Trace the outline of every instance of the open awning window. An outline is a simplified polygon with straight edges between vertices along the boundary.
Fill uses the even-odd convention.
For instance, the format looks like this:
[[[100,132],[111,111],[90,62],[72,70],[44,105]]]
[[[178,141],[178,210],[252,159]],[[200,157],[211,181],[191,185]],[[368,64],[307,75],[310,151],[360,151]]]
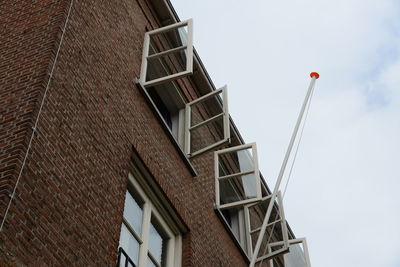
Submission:
[[[140,77],[139,82],[145,87],[151,86],[168,81],[177,79],[192,74],[193,70],[193,46],[192,37],[193,33],[192,20],[188,20],[170,25],[145,33]]]
[[[186,104],[185,139],[185,152],[191,157],[195,156],[219,146],[229,141],[230,135],[229,119],[227,93],[227,87],[225,86],[222,88],[212,92]]]
[[[257,156],[256,144],[252,143],[229,148],[221,150],[215,152],[215,165],[216,187],[216,205],[218,209],[223,209],[235,206],[240,206],[261,200],[261,184]]]
[[[250,243],[249,245],[252,255],[258,238],[261,238],[262,242],[256,259],[256,263],[265,262],[274,257],[288,252],[288,236],[287,225],[285,217],[281,194],[279,192],[275,202],[274,200],[272,211],[268,219],[267,227],[264,235],[260,237],[261,227],[265,218],[268,207],[270,204],[272,195],[264,197],[258,202],[251,204],[245,206],[245,212],[249,220],[249,227],[248,231],[249,235],[248,239]]]
[[[308,251],[307,243],[305,238],[300,238],[296,239],[292,239],[288,241],[289,247],[289,252],[285,254],[281,255],[270,260],[270,267],[278,267],[282,266],[287,267],[311,267],[311,264]],[[282,246],[282,242],[277,242],[269,244],[270,252]]]

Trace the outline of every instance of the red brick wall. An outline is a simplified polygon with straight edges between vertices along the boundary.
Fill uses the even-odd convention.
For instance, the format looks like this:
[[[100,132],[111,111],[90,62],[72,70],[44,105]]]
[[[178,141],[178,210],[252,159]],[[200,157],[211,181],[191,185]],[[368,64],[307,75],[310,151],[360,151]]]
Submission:
[[[35,116],[38,110],[38,104],[41,99],[48,79],[48,75],[54,56],[54,52],[58,44],[60,36],[60,27],[65,18],[66,1],[2,1],[0,7],[0,220],[2,219],[22,163],[32,131]]]
[[[184,236],[183,259],[184,266],[246,266],[245,261],[227,233],[213,209],[215,194],[214,188],[213,153],[209,152],[191,161],[199,175],[194,179],[135,84],[134,79],[139,76],[143,39],[146,29],[158,28],[158,24],[149,5],[144,1],[75,1],[38,127],[18,189],[3,231],[0,235],[0,259],[11,264],[38,264],[92,266],[114,265],[116,258],[132,144],[190,229],[190,233]],[[46,72],[51,64],[51,57],[58,40],[57,34],[65,19],[65,11],[69,2],[51,2],[34,14],[54,27],[43,26],[26,41],[42,40],[43,54],[39,61],[45,63],[41,65],[30,63],[37,57],[26,58],[26,65],[36,69],[32,77],[21,71],[21,64],[11,59],[4,63],[1,56],[0,80],[8,89],[1,93],[0,103],[5,102],[14,107],[15,115],[6,125],[10,131],[1,142],[7,142],[1,156],[9,157],[16,150],[6,147],[9,143],[18,150],[14,143],[7,140],[18,132],[15,121],[29,114],[20,142],[22,149],[29,134],[28,128],[32,123],[46,79]],[[15,12],[14,18],[19,13],[22,29],[29,20],[31,8],[23,12]],[[20,53],[29,55],[33,46],[21,41]],[[24,35],[21,30],[11,34],[17,44]],[[34,99],[29,102],[24,98],[35,87],[37,92]],[[12,80],[7,76],[10,68],[20,75]],[[2,177],[2,182],[15,177],[15,170]],[[11,12],[8,6],[3,8],[1,19]],[[39,33],[50,37],[44,41],[38,37]],[[21,160],[23,148],[14,162]],[[16,86],[19,82],[24,89],[19,91]],[[0,166],[12,166],[8,161]],[[35,5],[49,2],[39,1]]]

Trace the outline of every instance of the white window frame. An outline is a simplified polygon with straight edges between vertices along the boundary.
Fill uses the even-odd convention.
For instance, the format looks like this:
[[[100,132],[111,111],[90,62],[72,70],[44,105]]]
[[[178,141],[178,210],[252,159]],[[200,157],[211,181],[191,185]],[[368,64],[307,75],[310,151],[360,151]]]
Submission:
[[[166,244],[166,262],[165,267],[180,267],[182,264],[182,238],[181,234],[177,234],[172,232],[171,228],[164,219],[162,214],[156,209],[154,204],[144,191],[131,173],[129,173],[129,181],[131,185],[135,192],[133,194],[128,187],[127,191],[134,197],[140,198],[143,203],[142,209],[143,213],[142,218],[141,232],[139,238],[141,242],[139,242],[139,249],[138,262],[137,266],[146,266],[149,253],[149,233],[152,216],[154,217],[162,231],[167,237]]]
[[[261,180],[258,165],[258,159],[257,154],[256,143],[250,143],[216,151],[214,153],[214,160],[216,195],[216,208],[223,209],[232,207],[236,206],[240,206],[261,200],[262,196],[261,187]],[[256,197],[249,199],[234,202],[221,205],[220,202],[220,180],[225,179],[229,179],[236,176],[246,175],[254,173],[255,182],[256,186]],[[219,155],[223,154],[243,150],[250,148],[252,149],[253,163],[254,169],[250,171],[231,174],[225,176],[219,177]]]
[[[303,250],[305,262],[307,267],[311,267],[311,263],[309,255],[308,247],[307,245],[306,238],[299,238],[295,239],[292,239],[288,241],[289,246],[292,245],[301,243],[303,247]],[[275,245],[280,245],[283,243],[281,242],[270,243],[269,246],[270,248]],[[273,259],[270,259],[269,266],[274,267]]]
[[[287,225],[283,204],[282,196],[280,191],[279,191],[276,198],[278,203],[279,211],[280,218],[276,220],[275,219],[271,222],[267,224],[267,227],[271,226],[271,225],[279,223],[281,225],[282,233],[282,238],[283,240],[279,242],[274,242],[270,244],[282,245],[282,248],[272,252],[268,248],[267,254],[261,256],[256,259],[256,263],[267,259],[267,260],[278,255],[288,252],[289,243]],[[245,206],[245,212],[247,220],[247,225],[248,227],[246,231],[248,235],[247,239],[249,243],[248,246],[250,249],[250,255],[253,255],[253,247],[251,241],[251,234],[255,232],[260,231],[261,226],[255,229],[251,229],[251,223],[250,219],[249,208],[250,208],[263,202],[271,199],[272,194],[261,199],[260,202],[250,204]],[[259,235],[257,239],[261,238]]]
[[[141,69],[139,81],[142,85],[144,87],[152,86],[157,84],[176,79],[189,75],[193,73],[193,21],[194,20],[190,19],[185,21],[180,22],[157,29],[150,31],[145,33],[143,49]],[[146,81],[148,61],[149,58],[155,58],[177,52],[182,50],[186,50],[186,71],[180,72],[155,79],[150,81]],[[159,34],[170,30],[179,28],[187,25],[187,45],[177,47],[164,51],[155,54],[149,55],[150,45],[150,39],[151,35]]]
[[[185,152],[189,157],[193,157],[203,153],[221,145],[230,141],[230,134],[229,119],[228,104],[227,87],[226,85],[221,88],[199,98],[191,102],[186,104],[185,119]],[[191,153],[191,131],[212,122],[222,117],[223,119],[223,132],[224,134],[223,139],[216,142],[195,152]],[[214,97],[215,98],[222,93],[222,109],[221,113],[216,115],[201,122],[195,125],[191,126],[192,110],[192,106],[196,105],[203,101],[207,100]]]

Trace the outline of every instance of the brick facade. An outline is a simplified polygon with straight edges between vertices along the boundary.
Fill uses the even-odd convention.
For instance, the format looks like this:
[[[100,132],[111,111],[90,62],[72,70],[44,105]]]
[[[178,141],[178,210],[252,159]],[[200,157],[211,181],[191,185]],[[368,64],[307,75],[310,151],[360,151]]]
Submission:
[[[0,238],[0,261],[5,265],[113,266],[116,260],[127,180],[133,146],[152,175],[189,229],[183,237],[183,266],[246,266],[248,263],[234,243],[214,210],[215,195],[214,158],[212,150],[190,161],[199,175],[194,177],[161,126],[134,80],[140,73],[143,39],[145,32],[163,25],[149,1],[141,0],[112,2],[112,1],[74,1],[41,114],[24,169]],[[0,108],[1,112],[0,167],[1,212],[4,213],[21,166],[49,77],[71,1],[8,1],[0,7],[0,49]],[[190,86],[185,86],[188,100],[199,93]]]

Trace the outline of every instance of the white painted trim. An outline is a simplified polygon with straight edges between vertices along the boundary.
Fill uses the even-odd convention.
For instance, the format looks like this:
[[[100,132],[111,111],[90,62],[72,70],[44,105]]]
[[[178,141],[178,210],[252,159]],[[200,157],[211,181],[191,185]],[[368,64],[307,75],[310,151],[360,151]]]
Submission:
[[[189,154],[189,158],[192,158],[205,152],[213,149],[214,148],[222,145],[229,142],[231,140],[227,139],[223,139],[209,146],[199,150],[193,153],[191,153]]]
[[[143,203],[143,208],[142,206],[143,213],[140,237],[142,242],[139,248],[139,253],[138,266],[147,266],[147,258],[149,251],[149,231],[152,218],[157,222],[157,224],[165,239],[165,245],[167,246],[166,255],[166,267],[180,267],[182,260],[182,238],[180,234],[176,234],[171,230],[171,226],[165,221],[164,216],[168,216],[168,214],[161,214],[159,210],[155,208],[152,200],[138,182],[133,174],[129,173],[128,178],[130,186],[129,184],[127,191],[131,187],[134,192],[130,192],[132,196],[140,199]]]
[[[250,217],[249,210],[248,208],[244,208],[244,212],[245,216],[244,217],[246,229],[246,232],[247,250],[248,255],[252,255],[253,252],[252,247],[252,241],[250,233],[251,229]]]
[[[289,246],[292,245],[301,243],[303,246],[304,258],[306,262],[307,267],[311,267],[311,263],[309,255],[308,246],[306,240],[306,238],[295,238],[297,239],[292,239],[288,241]],[[268,245],[271,247],[275,245],[282,245],[282,242],[275,242]],[[274,267],[273,261],[271,258],[270,262],[270,266],[273,267]]]
[[[228,148],[217,151],[214,154],[215,169],[216,189],[215,187],[216,193],[216,207],[221,210],[224,209],[237,206],[241,206],[255,202],[260,201],[262,197],[261,186],[261,180],[258,167],[258,159],[257,154],[256,143],[249,143],[251,144],[246,144]],[[256,186],[256,197],[249,199],[223,204],[221,205],[220,201],[219,182],[222,179],[230,179],[223,177],[219,177],[219,155],[237,151],[245,150],[250,148],[252,151],[252,157],[254,169],[248,172],[242,172],[236,174],[246,173],[249,174],[254,173],[254,177]],[[233,177],[237,175],[235,174],[229,174]]]
[[[227,85],[226,84],[223,88],[223,94],[222,92],[223,97],[223,101],[224,117],[224,138],[229,140],[230,143],[230,122],[229,120],[228,95]]]
[[[151,59],[156,58],[167,55],[173,53],[183,50],[184,50],[188,47],[185,45],[183,46],[181,46],[164,51],[147,56],[147,59]]]
[[[145,33],[144,40],[142,58],[141,70],[140,75],[139,82],[143,87],[147,87],[152,86],[172,80],[184,77],[193,73],[193,19],[188,20],[173,24],[150,31]],[[148,59],[155,58],[175,52],[182,50],[186,51],[186,70],[180,72],[155,79],[150,81],[146,81],[148,63]],[[151,35],[156,35],[168,31],[172,29],[176,29],[187,26],[187,44],[182,46],[177,47],[151,55],[149,55],[150,39]]]
[[[188,19],[188,20],[183,21],[172,24],[156,29],[152,30],[147,32],[147,34],[151,35],[158,34],[169,31],[170,30],[175,28],[179,28],[185,26],[186,26],[190,23],[188,22],[193,20],[192,19]]]
[[[147,261],[147,257],[149,241],[149,231],[151,216],[151,203],[149,202],[145,202],[143,206],[142,228],[141,235],[143,242],[140,246],[139,251],[138,266],[145,266]]]
[[[186,104],[186,113],[185,136],[185,153],[189,155],[191,158],[198,155],[211,150],[226,143],[230,142],[230,138],[229,115],[228,110],[227,91],[227,87],[226,85],[221,88],[217,90],[211,92],[190,102]],[[193,152],[191,152],[191,143],[190,139],[191,135],[191,131],[208,124],[220,118],[222,117],[223,121],[223,139],[219,140],[214,143],[210,145]],[[213,97],[218,97],[219,94],[222,94],[222,108],[220,113],[199,123],[195,125],[191,126],[192,112],[192,106],[209,99]]]
[[[186,62],[187,71],[191,73],[193,73],[193,33],[193,21],[194,20],[190,19],[188,21],[187,19],[188,31],[188,42],[187,46],[188,46],[186,58],[187,61]]]
[[[275,223],[280,223],[282,231],[282,235],[283,241],[281,241],[281,248],[272,252],[268,249],[268,253],[257,258],[256,262],[263,261],[261,260],[269,259],[278,255],[287,253],[289,250],[288,239],[287,224],[285,218],[284,210],[283,208],[282,195],[280,191],[278,191],[277,198],[277,203],[278,201],[280,219],[276,220],[273,221],[275,222],[269,223],[268,222],[267,227]],[[260,233],[262,229],[262,227],[261,226],[260,229]],[[259,234],[259,238],[263,239],[262,238]],[[275,202],[274,205],[275,207]]]

